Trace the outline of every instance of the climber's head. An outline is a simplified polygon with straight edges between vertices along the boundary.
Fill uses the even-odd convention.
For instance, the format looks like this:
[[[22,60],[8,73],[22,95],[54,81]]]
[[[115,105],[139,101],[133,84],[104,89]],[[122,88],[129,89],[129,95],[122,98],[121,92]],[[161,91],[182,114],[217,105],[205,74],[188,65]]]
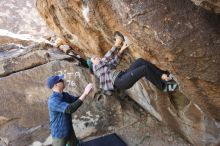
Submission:
[[[100,57],[92,57],[91,60],[91,62],[95,65],[99,64],[99,63],[101,59]]]
[[[89,68],[91,73],[93,74],[93,65],[96,65],[100,62],[101,58],[99,57],[92,57],[87,59],[87,64]]]
[[[49,88],[55,91],[62,92],[63,91],[65,87],[64,80],[64,75],[63,74],[61,75],[57,75],[51,76],[47,79],[47,83],[48,87]]]
[[[90,57],[89,59],[88,57],[87,62],[88,68],[91,69],[93,68],[93,64]]]
[[[93,64],[94,65],[100,64],[99,63],[101,59],[100,57],[92,57],[87,59],[87,63],[88,67],[92,69],[93,68]]]

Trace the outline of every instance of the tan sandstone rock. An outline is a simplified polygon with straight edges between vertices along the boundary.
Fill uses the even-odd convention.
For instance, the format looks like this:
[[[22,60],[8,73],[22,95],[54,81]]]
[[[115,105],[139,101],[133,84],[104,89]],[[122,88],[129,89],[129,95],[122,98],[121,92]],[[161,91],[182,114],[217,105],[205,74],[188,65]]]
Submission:
[[[72,0],[66,1],[44,0],[37,0],[36,6],[41,15],[52,30],[60,37],[64,39],[74,50],[84,57],[95,55],[101,56],[110,48],[113,43],[112,35],[114,31],[118,30],[128,37],[131,43],[129,51],[125,55],[124,59],[122,63],[122,67],[127,67],[135,59],[141,57],[150,61],[165,70],[168,70],[174,74],[180,86],[180,92],[173,95],[168,95],[159,91],[151,84],[144,80],[136,84],[128,93],[134,100],[158,119],[165,122],[179,132],[191,142],[195,145],[218,145],[220,142],[220,111],[220,98],[219,100],[220,90],[219,78],[220,70],[219,66],[220,60],[219,56],[220,54],[220,38],[219,27],[220,19],[217,14],[212,14],[196,6],[190,1],[185,0],[179,1],[171,0],[154,1],[150,0],[144,1],[133,1],[129,0],[123,1],[110,0],[96,1],[78,1]]]

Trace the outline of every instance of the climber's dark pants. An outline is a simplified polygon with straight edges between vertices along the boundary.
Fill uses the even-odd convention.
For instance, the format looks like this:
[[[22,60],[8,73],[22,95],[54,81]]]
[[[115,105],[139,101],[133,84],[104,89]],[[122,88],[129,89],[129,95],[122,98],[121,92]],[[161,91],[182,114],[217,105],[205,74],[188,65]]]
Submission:
[[[168,74],[168,72],[167,71],[163,71],[161,70],[151,63],[141,58],[140,58],[136,60],[127,70],[120,73],[119,74],[116,78],[114,84],[114,86],[115,88],[120,90],[127,89],[131,88],[137,81],[143,77],[144,77],[152,83],[159,89],[162,90],[165,88],[165,84],[163,80],[161,78],[162,74]]]

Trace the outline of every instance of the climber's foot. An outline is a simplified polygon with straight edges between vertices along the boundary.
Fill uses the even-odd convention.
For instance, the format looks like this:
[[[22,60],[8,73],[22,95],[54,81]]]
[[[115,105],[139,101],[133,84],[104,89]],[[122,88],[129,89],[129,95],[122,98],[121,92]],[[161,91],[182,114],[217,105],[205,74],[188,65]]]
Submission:
[[[178,87],[178,85],[176,81],[174,80],[174,76],[173,75],[169,73],[170,74],[163,74],[161,77],[163,81],[164,79],[165,85],[165,87],[163,91],[166,92],[171,92],[175,91]]]
[[[168,81],[165,83],[166,85],[164,89],[162,90],[165,92],[172,92],[176,90],[177,90],[178,86],[179,85],[175,82],[177,81],[172,80],[174,81]]]
[[[177,82],[173,79],[172,79],[168,81],[165,81],[165,88],[162,90],[165,92],[171,92],[175,91],[178,87],[178,86]]]

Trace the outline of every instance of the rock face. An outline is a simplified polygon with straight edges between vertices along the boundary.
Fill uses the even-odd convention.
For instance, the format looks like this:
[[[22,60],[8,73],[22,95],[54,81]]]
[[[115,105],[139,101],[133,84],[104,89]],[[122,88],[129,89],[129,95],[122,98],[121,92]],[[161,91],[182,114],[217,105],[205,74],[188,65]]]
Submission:
[[[40,36],[40,37],[49,35],[51,33],[46,26],[42,19],[39,15],[34,5],[36,1],[37,0],[25,0],[21,1],[11,0],[1,0],[0,3],[0,36],[1,34],[1,29],[4,29],[17,34],[31,34],[34,36]]]
[[[37,0],[36,6],[41,15],[53,31],[67,42],[82,56],[102,55],[110,48],[113,43],[112,36],[115,30],[120,31],[129,38],[131,45],[129,50],[126,54],[122,63],[122,67],[127,67],[135,59],[141,57],[150,61],[162,69],[168,70],[174,74],[180,86],[179,91],[171,95],[165,94],[158,90],[151,84],[145,80],[138,82],[132,89],[128,90],[128,94],[145,109],[155,116],[158,120],[163,121],[187,138],[193,145],[216,145],[220,144],[220,111],[220,101],[219,97],[220,93],[220,66],[219,68],[220,60],[220,31],[219,27],[220,19],[219,15],[210,13],[203,9],[199,8],[190,1],[186,0],[177,1],[175,0],[166,0],[154,1],[150,0],[142,1],[133,1],[129,0],[123,1],[109,0],[97,1],[93,0],[89,1],[79,1],[71,0],[67,1],[45,0]],[[209,1],[209,4],[217,5],[218,1]],[[201,0],[199,4],[205,5]]]
[[[29,145],[36,146],[47,146],[51,145],[51,141],[47,105],[47,101],[51,91],[46,86],[46,80],[48,76],[62,73],[65,75],[66,87],[66,91],[76,96],[80,95],[83,91],[87,83],[92,82],[92,78],[89,73],[88,69],[79,66],[76,60],[57,49],[47,44],[39,44],[23,47],[14,45],[13,48],[10,44],[2,46],[0,62],[0,95],[1,93],[0,100],[1,104],[0,111],[0,146],[6,146],[10,145],[17,146],[25,146]],[[94,98],[92,93],[84,102],[77,112],[73,114],[73,126],[78,137],[82,139],[91,136],[99,136],[103,134],[115,132],[121,136],[127,144],[132,146],[138,144],[147,145],[151,144],[160,145],[173,145],[188,146],[190,145],[166,127],[161,125],[158,121],[147,113],[125,95],[123,94],[115,94],[114,96],[108,97],[103,95],[99,96],[101,98]]]
[[[220,1],[218,0],[191,0],[197,5],[203,7],[208,10],[212,11],[216,13],[220,13]]]

